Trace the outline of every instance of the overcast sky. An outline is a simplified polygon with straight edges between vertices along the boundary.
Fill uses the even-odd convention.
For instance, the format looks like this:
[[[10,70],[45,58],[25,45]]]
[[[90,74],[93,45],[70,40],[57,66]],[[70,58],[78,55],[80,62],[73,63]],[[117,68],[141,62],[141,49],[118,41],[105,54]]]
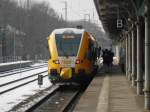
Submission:
[[[98,17],[94,4],[93,0],[31,0],[29,1],[34,1],[38,2],[36,1],[40,2],[45,1],[49,2],[49,3],[55,10],[59,15],[60,16],[62,15],[63,18],[65,18],[65,9],[64,11],[65,6],[64,1],[68,2],[67,3],[67,9],[68,7],[67,12],[68,16],[67,17],[68,20],[80,20],[85,18],[83,17],[85,17],[87,21],[89,18],[87,15],[86,16],[86,17],[83,15],[88,14],[90,14],[90,18],[93,23],[93,21],[98,22],[98,24],[101,24]]]
[[[32,1],[37,2],[41,2],[45,1],[48,2],[51,7],[55,9],[54,10],[58,13],[59,17],[63,17],[65,20],[65,12],[64,7],[65,9],[65,5],[64,1],[68,2],[67,3],[67,19],[70,20],[74,21],[75,20],[80,20],[84,19],[89,20],[89,16],[87,15],[90,15],[90,20],[95,23],[97,23],[101,28],[101,22],[99,20],[97,12],[95,8],[94,1],[95,0],[29,0]],[[28,1],[26,0],[16,0],[16,1],[20,2],[19,1],[23,2],[24,1]]]

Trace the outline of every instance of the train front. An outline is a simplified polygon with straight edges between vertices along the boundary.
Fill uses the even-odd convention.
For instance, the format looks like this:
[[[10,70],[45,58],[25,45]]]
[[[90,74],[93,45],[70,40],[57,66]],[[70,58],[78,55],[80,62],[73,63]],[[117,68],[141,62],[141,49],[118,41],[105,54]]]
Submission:
[[[77,31],[73,29],[58,29],[60,30],[55,30],[50,36],[48,40],[49,50],[50,54],[50,58],[48,62],[48,66],[49,78],[50,79],[52,83],[64,82],[68,82],[73,81],[73,74],[75,74],[75,66],[80,63],[80,60],[78,59],[77,58],[78,53],[80,44],[83,31],[77,29]]]

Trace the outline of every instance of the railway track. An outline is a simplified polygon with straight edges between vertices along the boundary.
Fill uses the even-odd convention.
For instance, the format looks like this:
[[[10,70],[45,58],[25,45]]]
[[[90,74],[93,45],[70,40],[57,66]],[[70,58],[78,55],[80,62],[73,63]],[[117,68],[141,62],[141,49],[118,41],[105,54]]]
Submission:
[[[44,79],[47,75],[47,71],[48,70],[44,71],[38,73],[31,76],[26,77],[12,81],[7,83],[3,84],[0,85],[0,95],[1,95],[10,91],[18,88],[26,85],[33,82],[38,80],[38,76],[37,78],[38,74],[44,74],[43,77]]]
[[[81,89],[80,91],[79,87],[74,87],[70,86],[72,87],[66,86],[68,87],[59,86],[58,87],[48,94],[36,103],[29,108],[24,111],[27,112],[68,112],[75,104],[76,99],[79,95],[81,93]]]
[[[4,86],[12,84],[26,79],[37,76],[39,74],[47,72],[47,70],[44,71],[36,74],[35,74],[28,76],[18,79],[11,81],[1,84],[0,83],[0,87],[4,87]]]
[[[17,69],[15,72],[14,70],[12,71],[1,72],[0,78],[3,77],[11,76],[12,75],[20,73],[29,71],[34,70],[39,68],[43,68],[47,66],[48,65],[43,64],[45,65],[36,66],[32,67],[28,67]]]
[[[0,87],[6,85],[8,83],[9,85],[10,82],[14,82],[18,80],[19,81],[21,79],[27,79],[28,77],[32,77],[36,75],[34,74],[42,73],[40,72],[47,71],[47,67],[43,67],[45,68],[39,68],[29,71],[19,73],[15,74],[5,77],[0,77]]]

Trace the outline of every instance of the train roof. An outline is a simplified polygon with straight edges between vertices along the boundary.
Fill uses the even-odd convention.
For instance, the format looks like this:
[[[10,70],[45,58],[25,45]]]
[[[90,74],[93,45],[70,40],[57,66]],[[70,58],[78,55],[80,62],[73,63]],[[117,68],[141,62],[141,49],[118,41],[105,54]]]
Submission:
[[[71,28],[58,28],[60,29],[56,29],[52,32],[55,34],[61,34],[68,33],[71,34],[69,33],[79,34],[83,34],[85,31],[86,33],[85,29]],[[88,32],[90,36],[91,40],[96,41],[96,38],[93,36]]]
[[[84,29],[70,28],[62,28],[58,29],[55,29],[53,32],[56,34],[61,34],[65,32],[68,32],[78,34],[82,34],[85,30]]]

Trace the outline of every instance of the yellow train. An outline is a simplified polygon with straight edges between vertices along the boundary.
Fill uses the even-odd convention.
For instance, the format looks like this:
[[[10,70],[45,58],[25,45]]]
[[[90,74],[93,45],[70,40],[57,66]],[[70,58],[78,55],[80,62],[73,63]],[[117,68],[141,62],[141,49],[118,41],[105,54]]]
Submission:
[[[100,51],[100,49],[96,40],[92,35],[83,29],[71,28],[64,28],[62,29],[56,29],[52,32],[48,38],[48,45],[50,56],[48,62],[48,70],[49,78],[52,83],[67,82],[73,82],[81,84],[83,84],[89,81],[94,74],[95,71],[96,73],[97,67],[96,60],[98,59]]]

